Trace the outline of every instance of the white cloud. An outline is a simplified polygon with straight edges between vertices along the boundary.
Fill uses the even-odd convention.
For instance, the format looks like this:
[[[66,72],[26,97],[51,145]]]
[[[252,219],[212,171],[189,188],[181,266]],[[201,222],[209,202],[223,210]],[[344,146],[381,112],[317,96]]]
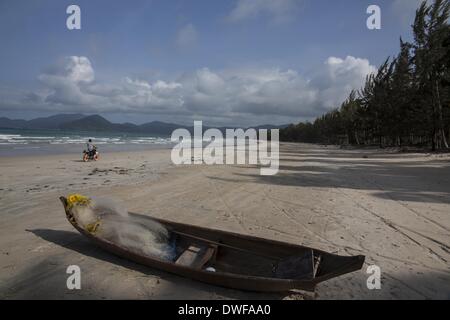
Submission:
[[[197,41],[198,37],[198,33],[195,27],[191,24],[187,24],[178,30],[176,41],[177,46],[182,48],[184,47],[188,47],[194,45]]]
[[[174,82],[167,82],[159,80],[152,84],[142,80],[133,80],[129,78],[125,78],[124,83],[124,87],[122,91],[113,101],[109,101],[113,109],[116,105],[124,107],[127,112],[150,113],[154,112],[159,114],[162,110],[165,113],[170,114],[177,111],[182,105],[181,94],[180,95],[181,84]]]
[[[363,59],[347,56],[345,59],[330,57],[325,61],[323,68],[319,68],[317,72],[313,77],[311,85],[319,89],[319,99],[321,108],[328,110],[340,105],[340,103],[344,101],[349,92],[353,89],[359,89],[364,83],[367,75],[376,71],[375,67],[371,65],[367,59]]]
[[[352,89],[359,89],[363,84],[367,74],[375,71],[375,67],[370,65],[368,60],[349,56],[344,59],[333,57],[328,58],[317,70],[314,74],[302,75],[293,70],[283,70],[276,68],[254,69],[232,69],[215,71],[205,68],[177,77],[171,80],[161,79],[152,82],[141,79],[134,79],[127,77],[117,84],[99,83],[95,81],[94,72],[88,57],[68,57],[63,63],[53,67],[39,77],[43,86],[43,90],[32,92],[17,92],[13,94],[0,90],[0,109],[23,108],[38,110],[72,112],[112,113],[123,112],[135,114],[165,115],[169,120],[177,119],[187,122],[194,118],[225,123],[242,123],[243,119],[256,123],[269,122],[276,123],[296,121],[306,118],[312,118],[340,105]]]
[[[47,95],[44,101],[51,103],[64,105],[69,104],[75,105],[79,104],[98,103],[98,99],[94,96],[82,92],[82,87],[88,85],[94,81],[95,77],[94,71],[88,58],[84,57],[70,56],[61,61],[50,69],[46,73],[39,75],[39,80],[49,88],[53,89],[51,94]]]
[[[260,16],[266,16],[278,23],[281,22],[289,21],[298,10],[302,0],[238,0],[235,6],[227,18],[233,22],[237,22]]]
[[[89,59],[87,57],[79,56],[69,56],[59,61],[45,72],[46,75],[58,77],[63,77],[70,81],[75,83],[80,82],[84,82],[89,83],[95,80],[95,74]]]

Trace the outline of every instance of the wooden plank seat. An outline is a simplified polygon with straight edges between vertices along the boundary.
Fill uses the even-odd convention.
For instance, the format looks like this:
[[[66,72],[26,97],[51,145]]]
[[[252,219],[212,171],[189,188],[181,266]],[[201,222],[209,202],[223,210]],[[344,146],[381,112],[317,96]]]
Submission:
[[[217,245],[212,245],[212,244],[205,246],[201,246],[192,244],[188,247],[178,258],[175,262],[176,264],[185,266],[197,269],[202,269],[204,265],[215,258],[217,251]]]

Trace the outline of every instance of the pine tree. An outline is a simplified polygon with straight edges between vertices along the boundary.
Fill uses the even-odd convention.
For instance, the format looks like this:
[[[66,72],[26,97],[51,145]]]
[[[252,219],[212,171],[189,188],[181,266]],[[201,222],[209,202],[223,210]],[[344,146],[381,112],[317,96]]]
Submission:
[[[375,73],[367,76],[364,86],[358,91],[352,91],[346,100],[337,108],[321,116],[312,123],[304,123],[289,127],[281,131],[281,138],[293,141],[318,142],[340,144],[344,143],[357,144],[377,144],[381,147],[387,146],[418,145],[431,145],[432,149],[447,148],[450,135],[450,0],[436,0],[430,5],[424,0],[417,10],[414,22],[412,26],[414,39],[411,44],[400,39],[400,52],[392,61],[388,57]]]
[[[443,58],[446,54],[446,49],[443,45],[449,28],[448,23],[450,8],[450,2],[447,0],[437,0],[430,6],[424,1],[416,13],[416,17],[413,28],[415,41],[414,45],[415,57],[415,78],[418,96],[416,98],[416,102],[423,111],[426,116],[427,126],[430,130],[433,151],[442,146],[441,143],[448,149],[448,144],[445,135],[443,119],[443,111],[441,97],[441,82],[444,77],[444,71]]]
[[[417,125],[414,115],[411,111],[412,98],[413,92],[412,88],[413,82],[411,50],[412,46],[409,42],[404,42],[400,37],[400,52],[395,61],[395,69],[392,78],[392,92],[390,97],[394,109],[391,116],[392,127],[393,138],[398,146],[402,146],[402,138],[409,137],[409,143],[413,143],[413,132],[410,130]]]

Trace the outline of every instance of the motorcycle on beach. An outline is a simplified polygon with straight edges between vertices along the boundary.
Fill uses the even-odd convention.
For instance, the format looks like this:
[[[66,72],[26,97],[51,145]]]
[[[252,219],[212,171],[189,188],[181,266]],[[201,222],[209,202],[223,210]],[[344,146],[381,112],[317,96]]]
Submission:
[[[83,156],[82,158],[84,162],[87,162],[91,160],[97,161],[99,158],[99,154],[96,147],[91,151],[87,150],[83,150]]]

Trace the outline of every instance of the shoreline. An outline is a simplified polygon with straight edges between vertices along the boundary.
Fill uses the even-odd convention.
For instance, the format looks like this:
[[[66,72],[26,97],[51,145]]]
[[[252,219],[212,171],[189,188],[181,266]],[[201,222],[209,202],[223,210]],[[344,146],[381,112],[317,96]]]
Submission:
[[[58,145],[44,144],[38,146],[26,145],[28,146],[20,145],[6,145],[0,146],[0,157],[29,157],[51,155],[79,154],[82,158],[82,152],[85,148],[85,145],[79,144],[64,144]],[[135,152],[143,152],[152,150],[171,149],[173,145],[169,143],[165,144],[132,144],[128,145],[120,144],[99,144],[98,149],[101,154],[108,153]]]
[[[0,157],[14,158],[39,157],[48,155],[51,156],[60,155],[79,154],[81,156],[85,146],[84,144],[44,144],[36,146],[28,145],[13,144],[9,145],[0,145]],[[305,146],[316,146],[327,149],[333,149],[352,152],[361,152],[361,154],[371,154],[376,155],[378,154],[432,156],[450,156],[450,150],[442,150],[432,151],[427,148],[409,148],[391,147],[382,148],[374,146],[349,146],[325,144],[320,144],[296,142],[282,142],[281,140],[280,145]],[[98,148],[101,154],[121,153],[132,152],[143,152],[155,150],[171,150],[176,143],[156,143],[154,144],[99,144]],[[22,153],[17,151],[23,149]]]

